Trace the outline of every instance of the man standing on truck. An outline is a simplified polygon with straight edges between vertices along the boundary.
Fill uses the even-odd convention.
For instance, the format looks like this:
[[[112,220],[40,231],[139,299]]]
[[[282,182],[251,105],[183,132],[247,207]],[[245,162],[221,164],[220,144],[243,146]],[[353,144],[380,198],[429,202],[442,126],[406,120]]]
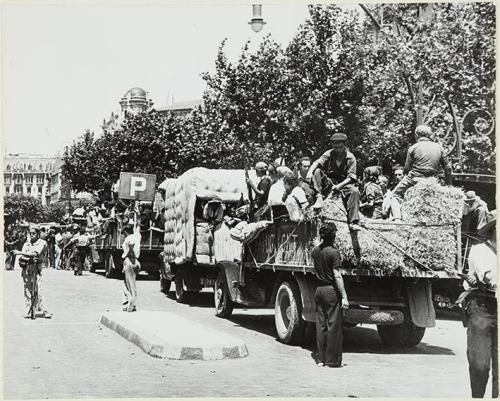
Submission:
[[[307,179],[312,181],[314,189],[318,194],[316,202],[312,207],[317,209],[322,207],[323,199],[332,193],[340,193],[342,199],[347,212],[347,218],[350,230],[355,231],[360,231],[359,220],[359,206],[360,194],[358,188],[354,185],[357,183],[356,168],[357,162],[355,157],[346,147],[347,136],[343,133],[336,133],[331,136],[332,148],[326,152],[312,164],[307,175]]]
[[[312,255],[316,276],[322,283],[317,287],[315,295],[316,311],[317,366],[342,367],[342,348],[343,336],[342,309],[348,309],[349,305],[342,277],[339,271],[341,264],[341,259],[339,251],[333,247],[337,230],[334,222],[322,224],[320,230],[321,244],[315,247],[312,251]]]
[[[270,189],[272,184],[271,178],[266,174],[268,167],[266,163],[261,161],[261,162],[256,163],[255,168],[256,174],[258,179],[258,183],[256,184],[249,178],[246,179],[247,184],[250,186],[255,193],[255,210],[256,217],[260,216],[264,213],[264,209],[267,205],[268,198]]]
[[[428,139],[432,134],[431,128],[426,125],[418,125],[415,130],[415,135],[417,142],[408,149],[404,170],[405,175],[402,180],[398,183],[393,192],[394,196],[400,203],[403,199],[405,192],[423,178],[434,177],[440,178],[443,170],[446,185],[451,183],[451,166],[446,155],[441,145]]]

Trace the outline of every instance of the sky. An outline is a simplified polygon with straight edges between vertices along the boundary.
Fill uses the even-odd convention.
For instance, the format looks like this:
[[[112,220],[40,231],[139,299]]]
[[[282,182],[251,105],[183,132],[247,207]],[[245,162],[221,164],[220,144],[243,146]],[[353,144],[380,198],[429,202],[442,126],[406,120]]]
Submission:
[[[4,135],[4,153],[35,153],[50,155],[60,152],[87,129],[100,134],[102,121],[119,108],[119,100],[130,88],[140,86],[148,92],[156,107],[163,107],[173,102],[200,99],[205,86],[200,73],[214,71],[214,60],[221,41],[227,37],[226,50],[229,58],[234,61],[249,38],[253,49],[265,34],[271,34],[274,40],[283,45],[288,43],[308,14],[305,4],[283,5],[263,5],[262,12],[266,25],[260,33],[254,33],[248,24],[252,15],[252,6],[248,5],[193,6],[167,5],[158,6],[90,5],[4,5],[2,16],[2,131]]]

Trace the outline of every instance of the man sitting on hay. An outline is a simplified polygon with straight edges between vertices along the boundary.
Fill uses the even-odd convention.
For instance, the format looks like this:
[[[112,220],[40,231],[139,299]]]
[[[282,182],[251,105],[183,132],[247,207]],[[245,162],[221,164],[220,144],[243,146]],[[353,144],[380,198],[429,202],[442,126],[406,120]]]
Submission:
[[[356,167],[357,163],[355,156],[346,148],[347,135],[343,133],[336,133],[331,136],[332,148],[324,153],[320,158],[313,162],[307,176],[307,180],[312,180],[313,188],[318,194],[316,202],[312,207],[318,209],[322,207],[324,198],[333,193],[339,193],[347,211],[347,218],[350,231],[360,231],[359,220],[359,206],[360,194],[357,185]]]

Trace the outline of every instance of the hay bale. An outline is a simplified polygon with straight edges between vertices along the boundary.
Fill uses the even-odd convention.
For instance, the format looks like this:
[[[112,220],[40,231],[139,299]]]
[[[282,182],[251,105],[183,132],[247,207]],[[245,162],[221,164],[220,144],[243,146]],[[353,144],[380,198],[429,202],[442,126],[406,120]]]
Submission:
[[[335,245],[341,253],[344,267],[355,267],[382,271],[388,275],[398,269],[405,270],[412,269],[441,271],[454,269],[456,259],[456,224],[460,224],[464,195],[460,188],[440,186],[436,179],[426,179],[407,191],[402,207],[403,224],[392,223],[386,220],[362,219],[364,228],[361,232],[351,232],[348,227],[344,205],[340,198],[328,199],[319,213],[309,211],[305,218],[311,220],[334,221],[338,229]]]

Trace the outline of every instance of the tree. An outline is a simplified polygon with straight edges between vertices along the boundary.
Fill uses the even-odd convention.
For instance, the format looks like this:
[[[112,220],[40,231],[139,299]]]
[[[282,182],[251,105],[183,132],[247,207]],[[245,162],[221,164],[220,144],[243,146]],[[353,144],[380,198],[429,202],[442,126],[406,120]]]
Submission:
[[[62,170],[65,177],[69,179],[74,190],[95,193],[102,188],[103,181],[107,179],[116,181],[122,171],[156,174],[158,180],[178,175],[178,137],[181,131],[179,120],[173,116],[163,117],[154,110],[149,112],[127,117],[120,128],[114,131],[104,133],[101,137],[95,139],[94,134],[86,131],[83,136],[64,152]]]
[[[40,200],[30,196],[19,194],[15,194],[13,195],[9,195],[4,198],[4,211],[12,216],[13,220],[25,220],[29,222],[38,223],[44,220],[44,209]]]

